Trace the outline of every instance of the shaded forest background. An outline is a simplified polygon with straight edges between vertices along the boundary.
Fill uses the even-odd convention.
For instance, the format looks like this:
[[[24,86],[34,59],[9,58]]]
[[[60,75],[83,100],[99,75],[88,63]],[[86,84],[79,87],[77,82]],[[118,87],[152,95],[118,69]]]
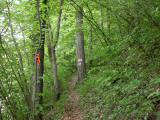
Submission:
[[[78,71],[79,81],[77,85],[77,91],[79,92],[81,100],[80,102],[81,106],[84,111],[84,119],[89,120],[160,120],[160,0],[68,0],[0,0],[0,120],[60,120],[65,110],[65,104],[68,98],[68,83],[72,75]],[[40,63],[37,62],[39,58]]]

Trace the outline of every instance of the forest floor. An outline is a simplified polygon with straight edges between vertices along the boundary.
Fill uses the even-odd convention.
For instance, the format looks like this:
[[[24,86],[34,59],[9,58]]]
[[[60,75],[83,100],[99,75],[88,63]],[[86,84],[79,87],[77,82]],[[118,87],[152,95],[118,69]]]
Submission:
[[[79,95],[75,89],[76,84],[78,80],[77,77],[77,75],[74,75],[71,79],[70,83],[69,84],[69,98],[65,106],[65,112],[61,120],[83,120],[83,113],[80,107],[79,103],[80,99]]]

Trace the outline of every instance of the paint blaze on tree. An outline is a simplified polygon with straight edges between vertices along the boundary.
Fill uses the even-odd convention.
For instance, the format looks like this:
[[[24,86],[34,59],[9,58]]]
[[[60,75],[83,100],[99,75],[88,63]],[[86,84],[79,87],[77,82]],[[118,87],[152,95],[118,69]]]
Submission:
[[[37,120],[43,120],[43,114],[41,108],[42,106],[43,108],[43,81],[44,77],[43,79],[44,73],[44,59],[45,47],[44,49],[45,40],[46,32],[45,34],[46,26],[46,20],[45,18],[47,14],[47,8],[43,8],[42,10],[42,6],[44,5],[47,5],[47,0],[43,0],[42,4],[41,5],[41,0],[37,0],[37,19],[38,17],[37,21],[39,21],[39,25],[40,29],[39,34],[40,38],[39,36],[39,44],[38,48],[36,52],[36,71],[35,88],[35,101],[34,99],[35,105],[34,107],[35,111],[34,110],[35,114],[37,111],[37,114],[36,114],[34,119]],[[43,16],[45,17],[42,17]]]
[[[77,51],[77,64],[78,74],[78,78],[81,82],[84,78],[85,76],[85,57],[84,44],[84,40],[83,25],[83,9],[81,8],[77,10],[76,17],[76,31],[77,29],[76,33],[76,37]]]
[[[39,66],[40,64],[40,54],[38,54],[40,53],[36,54],[36,61]]]

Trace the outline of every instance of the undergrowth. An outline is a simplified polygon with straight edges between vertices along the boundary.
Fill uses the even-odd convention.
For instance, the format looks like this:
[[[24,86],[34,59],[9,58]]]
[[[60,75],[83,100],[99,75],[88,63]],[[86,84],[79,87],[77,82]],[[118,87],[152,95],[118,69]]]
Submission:
[[[85,119],[88,120],[97,120],[101,119],[106,120],[129,120],[133,119],[136,120],[140,120],[144,119],[145,120],[149,117],[150,113],[154,112],[154,102],[158,101],[153,99],[158,99],[159,101],[160,96],[159,92],[157,90],[153,90],[154,81],[155,82],[160,80],[151,80],[147,83],[144,82],[144,79],[139,77],[134,74],[132,70],[129,71],[121,70],[113,68],[103,67],[104,68],[95,75],[91,70],[83,84],[83,86],[79,86],[79,90],[82,98],[81,103],[82,106],[85,106],[84,111],[85,109]],[[134,78],[130,77],[134,75]]]

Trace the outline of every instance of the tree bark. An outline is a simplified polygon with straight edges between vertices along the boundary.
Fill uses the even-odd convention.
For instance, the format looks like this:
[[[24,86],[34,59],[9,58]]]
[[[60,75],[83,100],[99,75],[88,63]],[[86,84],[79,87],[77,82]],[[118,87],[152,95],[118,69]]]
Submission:
[[[76,36],[77,52],[77,62],[78,76],[78,80],[81,81],[84,79],[85,75],[85,57],[84,44],[84,40],[83,25],[83,10],[84,9],[80,8],[76,11]]]
[[[44,52],[45,36],[46,22],[45,18],[43,18],[41,17],[41,13],[44,13],[46,17],[46,11],[47,11],[46,8],[41,10],[40,9],[40,0],[37,0],[37,14],[39,22],[40,28],[40,36],[38,48],[35,54],[36,68],[36,86],[35,93],[36,91],[35,98],[35,107],[36,113],[38,109],[38,113],[35,117],[35,120],[43,120],[43,116],[42,112],[40,108],[41,107],[43,106],[43,83],[44,67]],[[47,5],[47,0],[44,0],[43,3],[45,5]]]
[[[106,6],[109,6],[107,7],[106,8],[106,20],[107,24],[106,28],[108,36],[109,41],[110,39],[110,34],[111,30],[110,32],[111,21],[110,18],[111,20],[110,9],[109,11],[110,7],[109,8],[110,4],[110,0],[106,0]]]
[[[2,115],[2,100],[0,95],[0,120],[3,120]]]
[[[51,60],[52,68],[53,75],[54,85],[54,89],[55,95],[54,97],[56,101],[60,99],[61,92],[60,85],[60,81],[58,77],[58,67],[57,62],[56,51],[56,47],[58,43],[60,31],[61,20],[62,12],[62,8],[64,1],[65,0],[60,0],[59,3],[60,1],[60,6],[58,7],[60,7],[59,11],[59,15],[57,19],[57,28],[55,36],[55,41],[51,41],[53,40],[52,32],[51,35],[51,39],[48,43],[48,53]]]
[[[55,94],[55,100],[59,100],[60,98],[61,91],[60,88],[60,82],[58,76],[58,69],[57,60],[55,46],[51,48],[52,58],[52,66],[53,74],[54,84],[55,92],[56,96]]]
[[[92,44],[93,40],[93,32],[92,34],[93,30],[92,25],[90,25],[89,36],[88,46],[89,52],[89,64],[88,62],[89,66],[88,64],[89,68],[92,66],[93,62],[93,58],[92,55],[93,57],[92,51],[93,53],[93,48]]]

